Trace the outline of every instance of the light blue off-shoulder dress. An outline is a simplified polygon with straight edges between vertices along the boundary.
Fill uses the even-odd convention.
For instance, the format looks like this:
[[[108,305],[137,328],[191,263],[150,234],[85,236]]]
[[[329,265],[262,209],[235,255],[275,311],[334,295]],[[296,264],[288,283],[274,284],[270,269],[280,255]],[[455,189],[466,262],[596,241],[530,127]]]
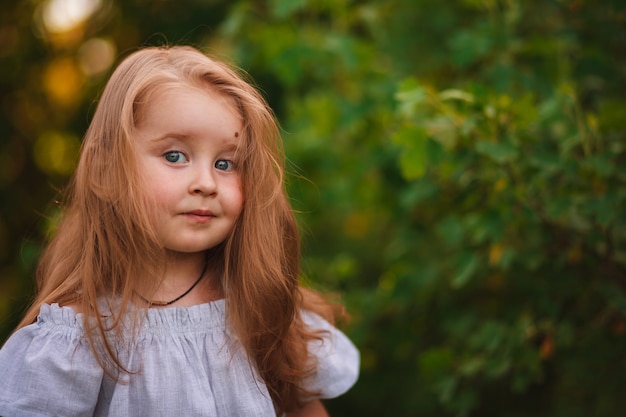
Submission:
[[[265,384],[229,332],[226,320],[224,299],[209,303],[188,307],[149,309],[135,343],[130,349],[121,349],[118,353],[128,369],[138,371],[117,383],[107,375],[97,361],[85,336],[82,315],[69,308],[55,304],[42,306],[37,322],[19,330],[10,337],[0,351],[0,417],[83,416],[139,417],[176,416],[275,416],[276,412]],[[304,323],[311,329],[324,330],[323,340],[310,342],[310,351],[317,360],[317,372],[304,383],[310,390],[321,391],[321,398],[333,398],[346,392],[357,380],[359,367],[359,352],[345,335],[316,314],[303,312]]]

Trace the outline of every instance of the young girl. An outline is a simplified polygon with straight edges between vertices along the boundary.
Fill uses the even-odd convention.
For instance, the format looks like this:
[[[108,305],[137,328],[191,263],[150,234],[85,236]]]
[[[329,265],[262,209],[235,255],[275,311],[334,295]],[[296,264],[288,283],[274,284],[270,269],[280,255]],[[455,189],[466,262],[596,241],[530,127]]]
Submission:
[[[189,47],[145,48],[124,59],[108,82],[86,135],[58,231],[42,255],[38,269],[38,295],[19,326],[0,351],[0,416],[224,416],[327,415],[319,398],[331,398],[346,392],[358,378],[359,352],[345,336],[332,326],[333,310],[318,294],[299,286],[299,241],[296,223],[283,187],[282,152],[277,124],[269,108],[257,91],[226,66]]]

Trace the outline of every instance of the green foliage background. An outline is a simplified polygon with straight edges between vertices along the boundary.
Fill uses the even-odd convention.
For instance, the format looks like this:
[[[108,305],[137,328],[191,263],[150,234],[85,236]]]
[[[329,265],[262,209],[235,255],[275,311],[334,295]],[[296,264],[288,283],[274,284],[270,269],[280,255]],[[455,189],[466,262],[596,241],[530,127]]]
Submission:
[[[4,340],[18,320],[32,294],[32,276],[40,249],[54,226],[56,189],[66,184],[83,133],[109,70],[86,76],[77,68],[86,41],[96,38],[115,46],[116,60],[142,44],[189,43],[230,60],[251,74],[280,118],[290,167],[289,188],[303,229],[305,278],[315,287],[341,294],[353,318],[346,331],[363,352],[360,382],[345,396],[326,403],[333,416],[613,416],[621,414],[626,376],[626,170],[626,5],[619,1],[553,0],[378,0],[103,1],[89,20],[65,33],[47,34],[41,25],[43,1],[29,0],[0,4],[0,211],[0,340]]]

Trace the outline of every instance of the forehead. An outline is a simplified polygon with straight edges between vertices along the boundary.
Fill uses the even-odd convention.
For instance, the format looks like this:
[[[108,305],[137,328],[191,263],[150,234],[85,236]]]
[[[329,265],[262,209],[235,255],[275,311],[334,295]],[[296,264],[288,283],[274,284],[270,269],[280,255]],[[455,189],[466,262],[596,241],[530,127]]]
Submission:
[[[208,135],[219,138],[233,140],[241,135],[242,119],[237,109],[234,99],[218,92],[211,88],[202,88],[186,85],[169,85],[155,89],[152,93],[145,96],[138,104],[136,125],[137,129],[153,139],[163,135],[174,135],[188,137],[204,136]]]

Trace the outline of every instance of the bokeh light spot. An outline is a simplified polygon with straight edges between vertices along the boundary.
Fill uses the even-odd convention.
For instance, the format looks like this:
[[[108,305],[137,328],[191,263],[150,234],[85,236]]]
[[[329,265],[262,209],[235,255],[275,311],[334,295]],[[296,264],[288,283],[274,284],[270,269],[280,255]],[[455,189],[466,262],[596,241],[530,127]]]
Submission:
[[[70,106],[78,101],[81,95],[81,89],[83,82],[83,76],[73,59],[65,57],[59,58],[49,63],[43,75],[43,85],[46,92],[53,102],[64,106]]]
[[[43,5],[42,15],[44,25],[48,32],[55,33],[70,31],[82,23],[98,10],[101,5],[101,0],[49,0]]]
[[[108,70],[111,66],[115,58],[116,48],[114,44],[111,40],[99,38],[93,38],[86,41],[79,50],[79,65],[84,74],[88,76],[96,76]]]
[[[43,172],[53,175],[70,175],[74,169],[80,145],[79,139],[71,134],[51,131],[47,131],[40,136],[35,143],[33,151],[35,163]]]

